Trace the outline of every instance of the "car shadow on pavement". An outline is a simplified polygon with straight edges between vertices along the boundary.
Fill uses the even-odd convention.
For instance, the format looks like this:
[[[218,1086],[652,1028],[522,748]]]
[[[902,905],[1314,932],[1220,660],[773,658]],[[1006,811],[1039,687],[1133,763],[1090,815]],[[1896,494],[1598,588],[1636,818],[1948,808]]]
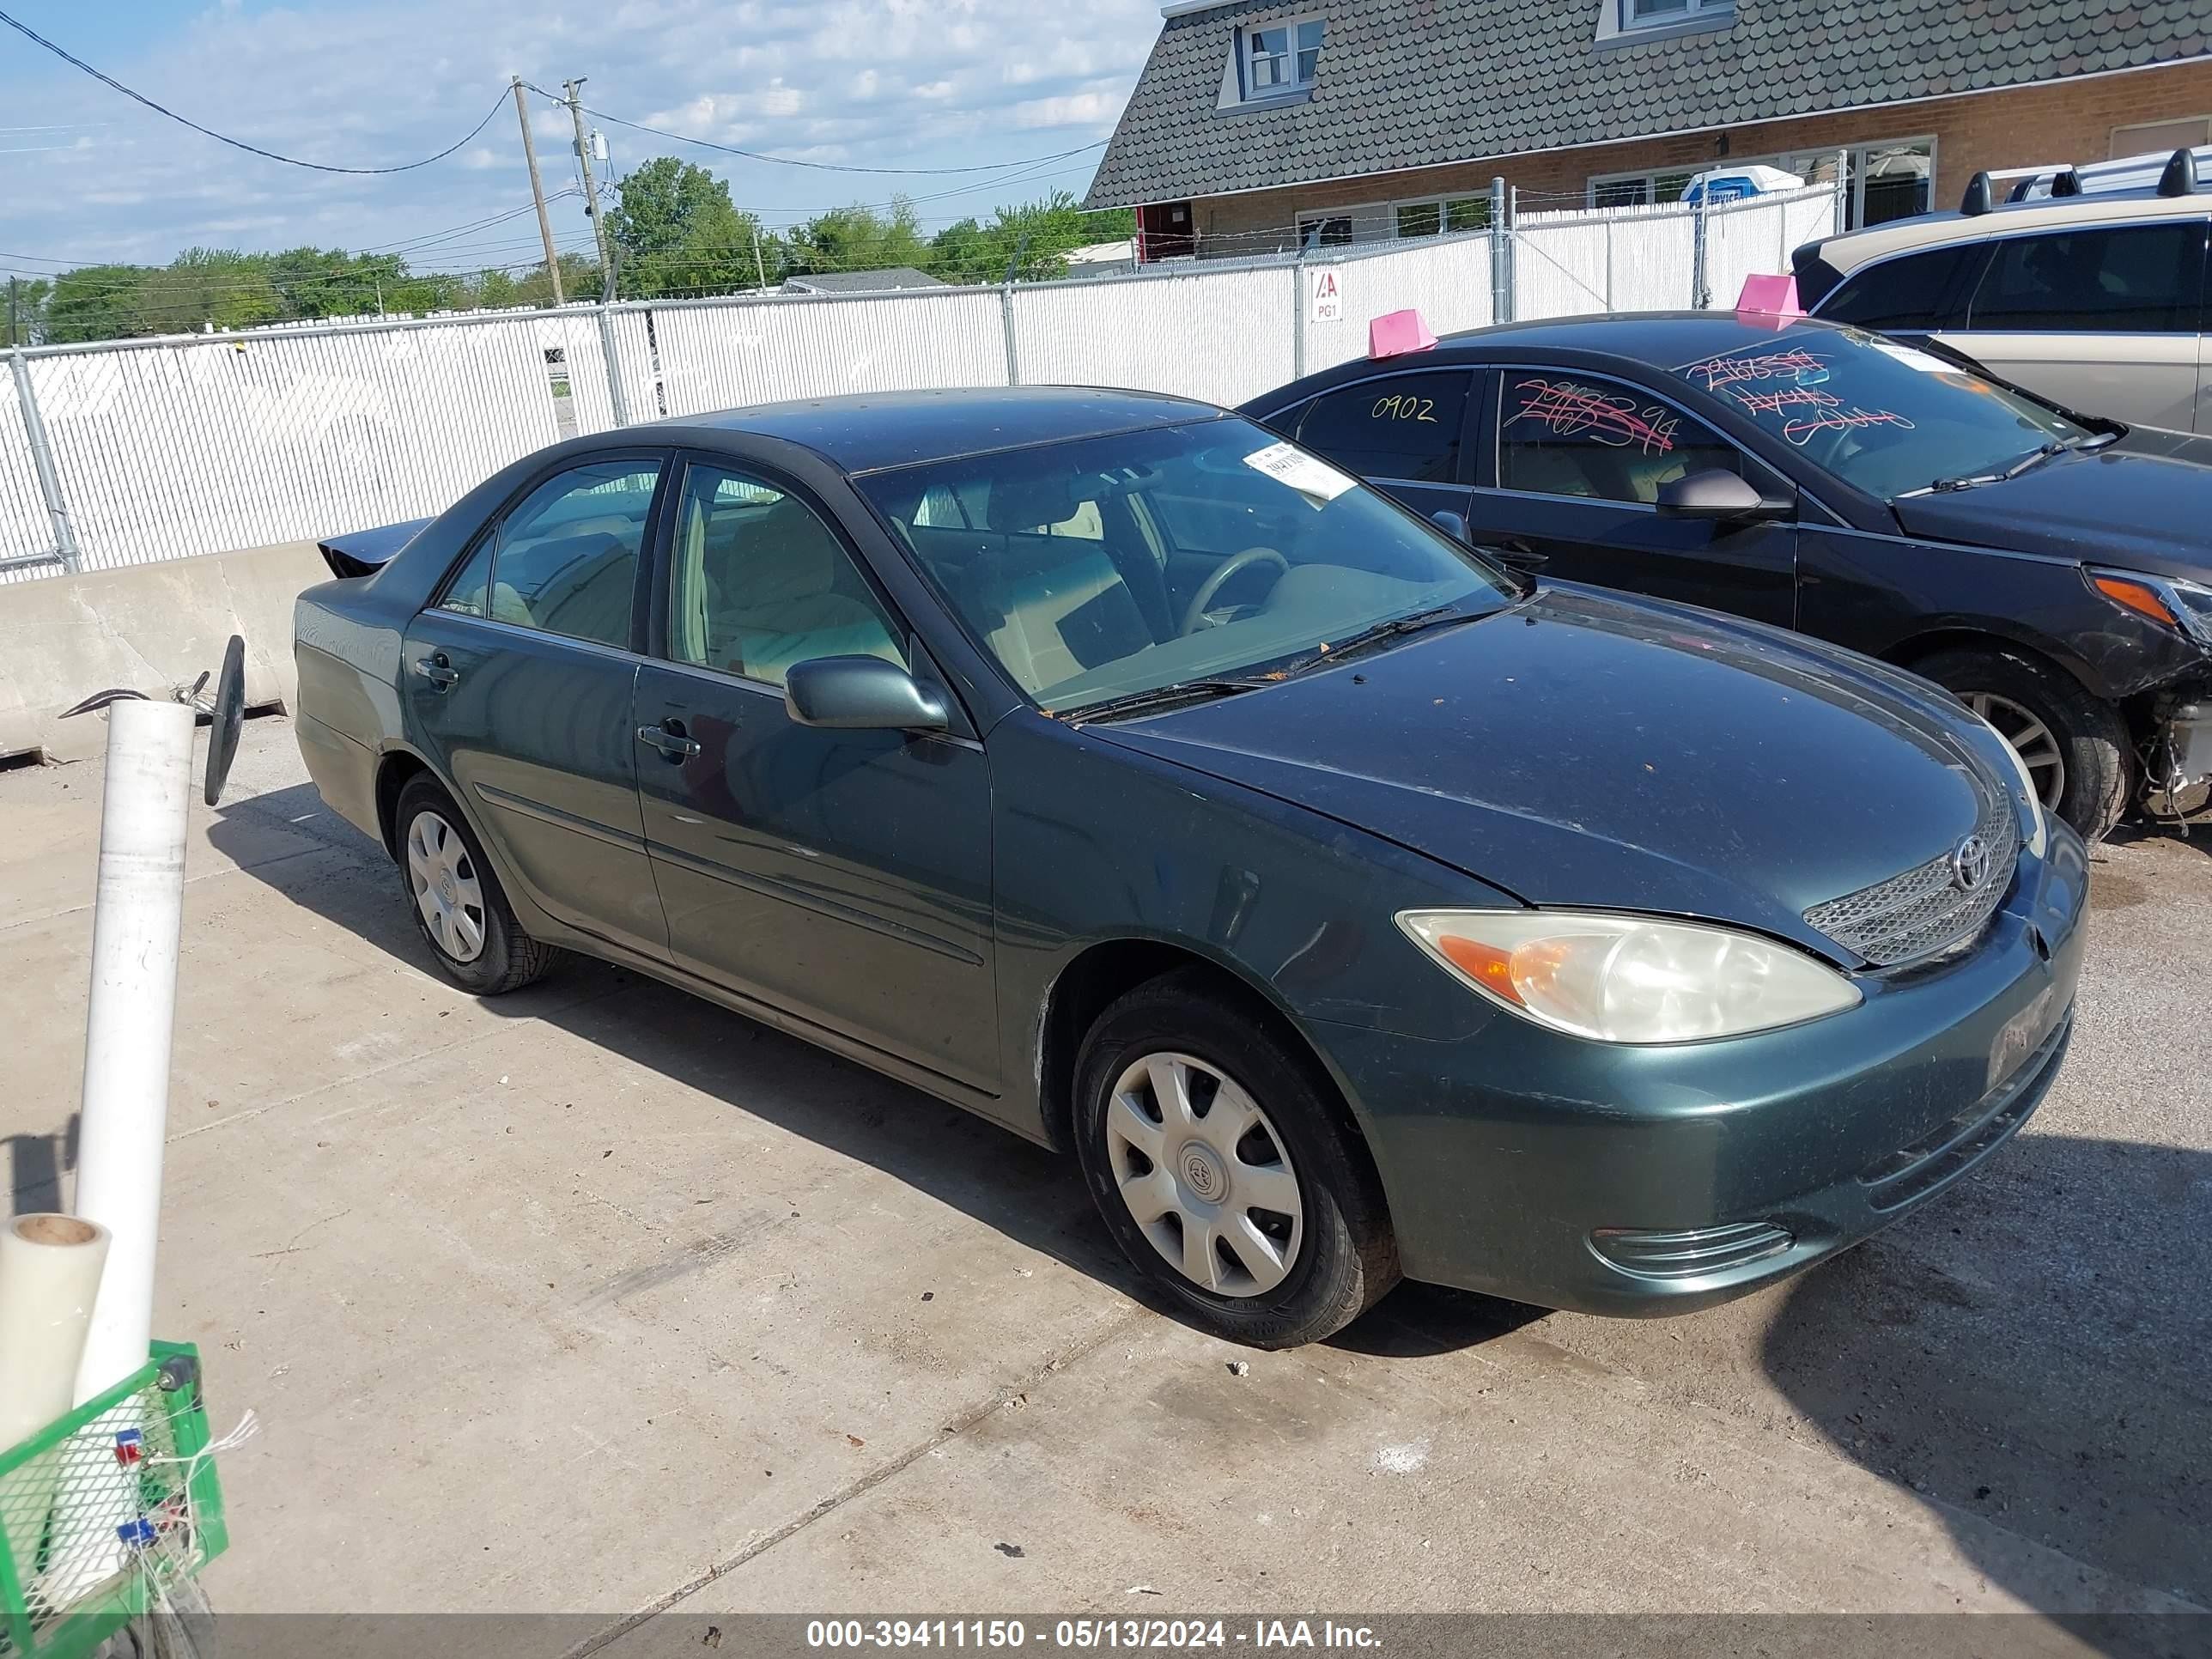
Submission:
[[[1099,1218],[1073,1162],[964,1110],[649,976],[574,956],[538,985],[479,1004],[501,1018],[540,1020],[846,1158],[868,1164],[1169,1316],[1174,1310],[1125,1261]],[[239,855],[241,869],[296,903],[428,977],[437,977],[404,901],[399,878],[381,849],[327,809],[311,784],[224,801],[208,832],[216,850]],[[276,825],[322,843],[321,855],[246,858]]]
[[[2065,1565],[2019,1545],[2023,1538],[2134,1583],[2212,1609],[2212,1158],[2197,1151],[2116,1140],[2022,1134],[1974,1175],[1877,1238],[1795,1281],[1765,1331],[1759,1357],[1773,1385],[1846,1456],[1921,1497],[1993,1585],[2047,1611],[2064,1592],[2051,1577]],[[2134,1653],[2159,1646],[2140,1625],[2086,1626],[2074,1633],[2100,1650]],[[2083,1606],[2077,1584],[2063,1606]]]

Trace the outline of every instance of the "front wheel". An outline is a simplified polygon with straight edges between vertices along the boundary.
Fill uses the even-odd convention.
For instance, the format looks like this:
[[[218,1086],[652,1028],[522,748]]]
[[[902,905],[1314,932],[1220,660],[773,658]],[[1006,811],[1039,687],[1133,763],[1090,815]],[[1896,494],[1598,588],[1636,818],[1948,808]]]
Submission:
[[[1947,649],[1914,665],[1914,671],[1943,686],[1997,730],[2023,761],[2046,809],[2094,843],[2111,829],[2128,804],[2130,744],[2127,729],[2118,714],[2063,671],[2008,650]]]
[[[471,831],[444,789],[427,775],[418,775],[402,788],[396,811],[400,870],[416,926],[445,973],[460,987],[481,995],[496,994],[520,988],[542,976],[556,959],[556,951],[524,932]]]
[[[1205,975],[1184,971],[1146,983],[1110,1005],[1087,1036],[1077,1061],[1076,1132],[1085,1181],[1121,1249],[1198,1326],[1226,1339],[1267,1349],[1294,1346],[1328,1336],[1349,1322],[1397,1282],[1399,1261],[1381,1193],[1364,1147],[1349,1131],[1315,1063],[1278,1039],[1264,1020],[1220,995]]]

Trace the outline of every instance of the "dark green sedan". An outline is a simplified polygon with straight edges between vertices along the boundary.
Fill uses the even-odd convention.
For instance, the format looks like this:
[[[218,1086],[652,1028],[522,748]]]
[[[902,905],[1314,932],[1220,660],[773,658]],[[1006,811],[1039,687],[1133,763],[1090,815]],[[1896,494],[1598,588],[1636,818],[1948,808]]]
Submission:
[[[1406,1274],[1553,1306],[1629,1315],[1687,1310],[1744,1292],[1852,1243],[1953,1182],[2016,1131],[2050,1088],[2071,1031],[2087,873],[2081,842],[2047,815],[1996,732],[1932,688],[1867,659],[1708,612],[1512,575],[1318,458],[1209,405],[1121,392],[1032,389],[877,395],[754,409],[576,439],[514,464],[427,526],[326,543],[336,580],[298,602],[299,739],[322,796],[390,852],[433,959],[462,987],[509,991],[573,951],[634,966],[1076,1154],[1110,1231],[1200,1324],[1241,1341],[1286,1346],[1337,1330]]]

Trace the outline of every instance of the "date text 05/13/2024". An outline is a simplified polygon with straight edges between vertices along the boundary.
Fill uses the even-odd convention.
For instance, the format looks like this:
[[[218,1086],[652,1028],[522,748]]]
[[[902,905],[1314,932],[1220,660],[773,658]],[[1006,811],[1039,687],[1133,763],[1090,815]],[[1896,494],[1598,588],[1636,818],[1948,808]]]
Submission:
[[[1328,1620],[1254,1619],[1243,1626],[1221,1619],[1074,1618],[1056,1620],[1049,1627],[1019,1619],[848,1619],[809,1620],[805,1635],[809,1649],[960,1649],[1018,1650],[1031,1645],[1055,1650],[1175,1650],[1243,1647],[1260,1650],[1316,1649],[1374,1649],[1379,1642],[1371,1627]]]

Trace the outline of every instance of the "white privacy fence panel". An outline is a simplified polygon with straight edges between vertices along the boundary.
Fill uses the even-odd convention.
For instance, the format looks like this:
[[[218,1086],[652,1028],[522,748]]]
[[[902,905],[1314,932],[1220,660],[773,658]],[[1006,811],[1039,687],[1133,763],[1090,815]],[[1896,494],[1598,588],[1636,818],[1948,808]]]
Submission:
[[[0,361],[0,582],[27,579],[47,573],[40,567],[6,568],[9,560],[37,558],[52,551],[54,545],[53,526],[40,490],[34,463],[13,380],[3,361]]]
[[[594,313],[584,315],[551,314],[534,320],[537,342],[544,351],[557,402],[564,381],[568,404],[569,426],[577,435],[608,430],[616,426],[606,361],[598,316]]]
[[[1492,235],[1503,235],[1508,319],[1688,307],[1698,292],[1699,249],[1711,304],[1732,305],[1746,274],[1784,271],[1793,247],[1833,228],[1838,194],[1826,187],[1709,210],[1669,205],[1523,215],[1505,229],[1271,262],[1188,263],[1120,278],[854,296],[746,298],[176,337],[107,347],[32,348],[24,361],[82,567],[97,568],[337,533],[436,512],[505,463],[567,435],[781,399],[891,389],[1055,383],[1127,386],[1235,404],[1296,377],[1364,354],[1373,318],[1411,307],[1439,335],[1492,322]],[[52,515],[9,374],[0,372],[0,582],[52,574],[60,562],[6,567],[57,551]]]
[[[1694,305],[1697,271],[1696,210],[1669,204],[1525,215],[1514,226],[1515,315],[1525,319],[1570,316],[1613,310],[1637,311],[1685,308]]]
[[[355,330],[311,337],[261,333],[36,358],[30,372],[85,568],[98,568],[325,535],[435,513],[499,466],[560,436],[546,366],[532,319],[420,327]]]
[[[1790,270],[1790,254],[1796,246],[1832,228],[1835,193],[1832,188],[1824,188],[1714,207],[1707,223],[1705,258],[1708,290],[1713,307],[1733,306],[1747,276],[1783,274]]]
[[[665,415],[680,416],[768,402],[863,392],[1007,385],[1008,373],[1000,295],[992,289],[939,289],[894,295],[827,299],[778,298],[732,302],[655,306],[650,315]]]
[[[1369,324],[1376,317],[1407,308],[1416,309],[1437,336],[1489,325],[1492,320],[1492,238],[1485,234],[1428,240],[1382,252],[1306,261],[1299,274],[1304,290],[1297,313],[1305,334],[1304,369],[1309,373],[1365,355],[1369,349]],[[1316,319],[1313,291],[1324,271],[1336,277],[1339,316],[1333,319]]]
[[[1018,287],[1012,295],[1018,376],[1024,384],[1090,384],[1150,390],[1233,404],[1295,377],[1294,307],[1300,301],[1293,267],[1279,266]]]

